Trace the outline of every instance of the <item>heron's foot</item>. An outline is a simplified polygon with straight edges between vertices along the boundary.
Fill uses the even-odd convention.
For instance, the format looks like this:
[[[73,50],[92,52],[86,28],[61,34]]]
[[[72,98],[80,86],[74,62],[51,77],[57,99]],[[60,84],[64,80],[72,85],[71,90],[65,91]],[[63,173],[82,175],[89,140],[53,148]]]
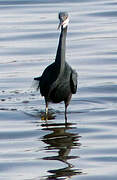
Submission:
[[[51,120],[55,119],[56,115],[55,114],[55,110],[54,112],[51,108],[47,113],[47,111],[43,112],[41,112],[41,120],[47,120],[45,121],[50,120]]]
[[[48,114],[45,114],[45,120],[48,120],[49,118]]]
[[[41,116],[41,120],[48,120],[48,114],[44,113],[42,113]]]

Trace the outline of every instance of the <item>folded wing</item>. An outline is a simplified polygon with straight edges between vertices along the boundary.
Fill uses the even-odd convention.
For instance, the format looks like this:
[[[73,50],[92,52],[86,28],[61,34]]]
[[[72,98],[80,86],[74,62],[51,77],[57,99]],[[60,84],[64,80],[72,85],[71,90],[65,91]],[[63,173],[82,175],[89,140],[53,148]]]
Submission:
[[[72,94],[75,94],[77,90],[77,75],[76,71],[73,70],[70,77],[70,85]]]

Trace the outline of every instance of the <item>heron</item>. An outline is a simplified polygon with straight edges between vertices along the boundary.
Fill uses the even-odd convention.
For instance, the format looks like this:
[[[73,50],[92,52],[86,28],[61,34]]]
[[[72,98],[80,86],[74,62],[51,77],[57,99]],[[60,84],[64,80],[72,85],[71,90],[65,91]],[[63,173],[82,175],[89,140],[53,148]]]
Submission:
[[[69,21],[69,17],[67,12],[61,12],[58,14],[59,22],[60,20],[59,24],[58,29],[61,29],[58,46],[56,55],[55,60],[53,63],[46,67],[46,68],[40,77],[35,77],[34,80],[36,80],[38,82],[38,86],[37,91],[40,87],[40,92],[43,97],[44,95],[46,108],[45,110],[46,118],[48,115],[48,106],[49,102],[55,103],[59,103],[63,101],[65,105],[65,114],[64,112],[65,118],[65,122],[67,122],[67,108],[70,102],[73,93],[74,95],[77,91],[77,73],[66,61],[66,40],[67,32]]]

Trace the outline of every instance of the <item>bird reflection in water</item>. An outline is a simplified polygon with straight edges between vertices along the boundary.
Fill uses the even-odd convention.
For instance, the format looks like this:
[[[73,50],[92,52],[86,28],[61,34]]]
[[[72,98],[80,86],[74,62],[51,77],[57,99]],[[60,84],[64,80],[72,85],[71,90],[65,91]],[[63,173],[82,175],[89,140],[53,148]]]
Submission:
[[[46,180],[54,179],[55,180],[62,178],[63,179],[71,179],[71,177],[75,175],[82,174],[81,170],[79,169],[75,169],[73,165],[67,161],[78,158],[80,157],[76,156],[69,155],[71,150],[77,148],[79,148],[81,144],[79,142],[80,136],[76,133],[67,132],[71,130],[76,127],[72,127],[73,124],[70,123],[68,124],[67,125],[62,123],[63,124],[42,124],[43,128],[43,130],[47,131],[51,131],[51,133],[47,134],[44,137],[43,135],[42,141],[48,145],[44,148],[47,150],[58,150],[58,155],[56,156],[51,156],[42,158],[45,160],[55,160],[60,161],[66,164],[66,168],[51,170],[47,171],[51,174],[47,177],[46,176]]]

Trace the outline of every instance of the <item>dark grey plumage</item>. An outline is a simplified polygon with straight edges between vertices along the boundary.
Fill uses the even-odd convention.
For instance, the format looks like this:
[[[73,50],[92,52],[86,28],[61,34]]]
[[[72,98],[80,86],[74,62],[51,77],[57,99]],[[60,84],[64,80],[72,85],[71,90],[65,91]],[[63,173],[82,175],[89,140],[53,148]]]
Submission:
[[[59,18],[60,22],[59,27],[61,27],[61,32],[60,36],[59,41],[55,62],[48,66],[44,71],[42,75],[33,79],[38,81],[38,89],[40,86],[40,89],[41,95],[45,97],[46,107],[46,115],[47,117],[48,109],[48,104],[49,102],[58,103],[62,101],[64,101],[65,105],[65,120],[67,120],[67,107],[69,104],[72,94],[75,94],[77,90],[77,74],[65,60],[66,43],[67,27],[69,19],[68,18],[68,13],[64,12],[60,12],[59,14]]]

